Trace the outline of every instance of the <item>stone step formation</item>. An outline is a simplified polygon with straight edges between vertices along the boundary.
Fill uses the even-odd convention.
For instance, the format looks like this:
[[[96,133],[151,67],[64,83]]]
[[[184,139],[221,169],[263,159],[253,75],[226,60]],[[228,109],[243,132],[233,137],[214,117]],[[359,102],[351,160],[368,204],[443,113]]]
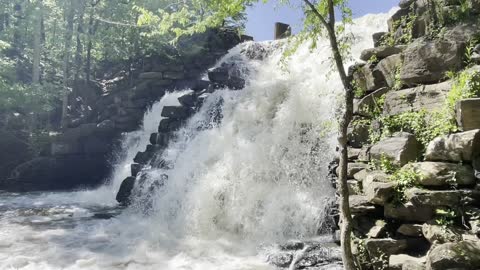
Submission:
[[[159,123],[158,132],[151,134],[150,139],[145,151],[137,153],[131,166],[131,176],[127,177],[122,183],[116,197],[117,200],[121,205],[126,206],[132,202],[133,192],[135,185],[142,184],[143,173],[144,169],[151,166],[156,168],[165,169],[173,169],[173,165],[164,160],[159,159],[162,153],[168,146],[171,141],[175,139],[176,132],[180,129],[195,112],[199,111],[206,97],[218,89],[240,90],[244,88],[246,82],[238,75],[234,75],[236,69],[235,65],[228,65],[224,64],[217,68],[213,68],[208,71],[208,75],[209,81],[201,80],[192,85],[183,86],[192,90],[192,91],[178,98],[180,106],[165,106],[160,115],[164,117]],[[152,190],[157,186],[161,186],[164,181],[168,180],[168,175],[163,175],[159,181],[155,181],[150,188]],[[217,116],[213,121],[220,121]]]

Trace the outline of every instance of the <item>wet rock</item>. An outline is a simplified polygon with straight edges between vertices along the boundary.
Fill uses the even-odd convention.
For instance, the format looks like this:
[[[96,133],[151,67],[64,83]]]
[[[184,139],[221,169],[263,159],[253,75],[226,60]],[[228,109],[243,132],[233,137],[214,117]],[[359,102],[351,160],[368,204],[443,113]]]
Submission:
[[[465,44],[457,39],[438,39],[434,40],[418,39],[408,46],[404,52],[404,63],[401,70],[400,77],[405,84],[412,86],[419,84],[435,83],[444,78],[445,72],[459,69],[464,66],[463,57],[465,50]]]
[[[149,140],[150,144],[154,145],[158,143],[157,142],[158,133],[152,133],[150,136]]]
[[[285,253],[278,253],[269,255],[267,259],[269,263],[278,267],[284,268],[289,267],[291,263],[293,260],[293,254],[284,252]]]
[[[389,56],[401,53],[406,47],[405,45],[399,45],[395,46],[381,46],[364,50],[360,55],[360,59],[364,61],[369,61],[372,57],[376,56],[375,57],[380,60],[389,57]]]
[[[407,164],[405,168],[410,169],[416,172],[419,176],[417,180],[418,184],[425,186],[431,186],[433,187],[454,185],[467,186],[475,184],[475,178],[473,168],[469,165],[465,165],[452,163],[438,162],[419,162],[415,163]]]
[[[159,80],[163,79],[163,73],[161,72],[144,72],[139,74],[139,79],[148,80],[152,80],[161,79]]]
[[[142,164],[134,163],[132,164],[131,165],[131,174],[133,177],[137,176],[139,172],[143,169],[143,165]]]
[[[437,225],[425,224],[423,224],[422,228],[422,232],[425,238],[431,243],[437,243],[456,242],[462,240],[462,235],[460,230],[454,228]]]
[[[300,241],[291,241],[284,244],[280,245],[280,249],[289,251],[296,250],[301,250],[305,247],[305,243]]]
[[[447,161],[452,162],[471,161],[480,154],[480,129],[443,136],[436,138],[428,145],[425,156],[425,160],[430,161]]]
[[[144,152],[138,152],[134,158],[134,162],[140,164],[144,165],[148,163],[152,157],[152,154],[150,152],[146,151]]]
[[[391,91],[386,94],[384,106],[384,114],[389,115],[395,115],[406,112],[417,111],[424,109],[428,111],[434,111],[440,109],[445,103],[446,97],[452,86],[451,80],[443,83],[428,85],[424,85],[412,88],[396,91]]]
[[[180,80],[185,78],[185,75],[183,71],[165,71],[163,74],[163,78],[165,79],[176,80]]]
[[[459,101],[456,105],[456,117],[457,123],[462,131],[467,131],[476,129],[480,129],[480,98],[472,98],[470,99],[466,99]]]
[[[462,241],[455,243],[448,243],[437,246],[432,249],[429,253],[427,257],[426,269],[429,270],[461,269],[477,269],[480,264],[480,241]]]
[[[392,163],[397,165],[402,166],[412,161],[416,161],[419,156],[419,145],[414,135],[409,133],[404,132],[400,132],[394,134],[390,137],[383,139],[379,142],[370,148],[370,159],[380,160],[383,158],[389,159]]]
[[[337,262],[341,261],[341,253],[338,247],[329,247],[324,244],[316,244],[314,243],[307,247],[303,253],[300,258],[295,261],[293,269],[303,269],[308,267],[318,267]],[[314,269],[316,268],[309,268]]]
[[[158,129],[159,133],[163,133],[177,130],[181,127],[183,123],[181,120],[172,118],[168,118],[166,119],[162,119],[159,124],[159,128]]]
[[[164,106],[164,107],[161,114],[162,117],[167,117],[171,119],[183,120],[188,118],[189,117],[193,114],[193,110],[191,108],[182,106]]]
[[[195,93],[190,93],[188,94],[187,94],[178,98],[179,101],[182,106],[189,107],[193,107],[196,105],[197,101],[197,97]]]
[[[116,200],[122,205],[126,205],[130,204],[130,197],[135,184],[135,177],[127,177],[122,183],[118,192],[116,196]]]

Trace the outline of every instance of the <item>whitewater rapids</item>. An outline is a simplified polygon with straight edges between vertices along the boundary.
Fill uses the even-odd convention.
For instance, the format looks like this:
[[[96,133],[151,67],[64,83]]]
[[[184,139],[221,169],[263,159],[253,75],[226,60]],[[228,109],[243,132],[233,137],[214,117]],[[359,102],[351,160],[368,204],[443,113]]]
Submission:
[[[250,71],[245,89],[240,91],[219,90],[207,98],[204,106],[178,134],[177,138],[161,156],[174,163],[174,169],[166,171],[152,167],[147,172],[151,180],[166,172],[170,178],[153,196],[152,210],[148,216],[140,211],[143,193],[137,189],[138,198],[132,207],[120,211],[114,199],[120,183],[129,174],[129,166],[137,152],[145,149],[151,133],[156,132],[163,106],[178,104],[177,98],[188,91],[169,93],[145,114],[143,127],[137,131],[126,134],[110,182],[96,190],[61,193],[0,194],[0,269],[56,270],[61,269],[158,269],[162,270],[185,269],[199,270],[218,269],[234,270],[275,269],[265,261],[267,254],[278,244],[290,239],[310,239],[317,236],[317,231],[322,224],[328,204],[334,197],[334,191],[326,179],[328,162],[335,156],[335,121],[341,96],[341,84],[335,72],[331,72],[330,49],[326,40],[321,40],[313,54],[309,49],[309,44],[303,44],[286,64],[281,65],[283,42],[263,42],[258,45],[270,54],[264,60],[249,60],[240,52],[253,43],[240,44],[218,63],[240,60]],[[366,16],[356,20],[348,29],[353,35],[352,56],[358,56],[363,49],[372,47],[372,33],[386,30],[387,14]],[[214,124],[209,122],[209,109],[222,99],[222,121]],[[209,128],[198,129],[199,123],[206,123]]]

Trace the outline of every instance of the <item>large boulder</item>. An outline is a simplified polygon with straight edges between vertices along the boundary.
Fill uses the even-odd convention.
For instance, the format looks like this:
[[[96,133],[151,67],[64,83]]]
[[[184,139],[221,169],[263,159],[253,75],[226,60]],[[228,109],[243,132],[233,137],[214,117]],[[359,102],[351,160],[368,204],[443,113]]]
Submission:
[[[403,58],[401,54],[396,54],[388,57],[382,60],[377,64],[376,69],[380,71],[383,75],[387,84],[390,88],[399,87],[401,87],[403,84],[399,78],[398,79],[398,75],[400,71],[402,66]]]
[[[135,177],[126,177],[128,178],[124,179],[122,183],[116,196],[116,199],[120,204],[125,206],[131,203],[131,195],[135,185],[136,179]]]
[[[414,205],[409,202],[409,203],[398,205],[390,203],[385,205],[384,210],[384,214],[386,218],[390,218],[395,219],[412,222],[425,222],[430,220],[435,216],[435,211],[432,207],[426,206],[421,206]]]
[[[415,257],[404,254],[399,254],[397,255],[391,255],[389,258],[389,270],[423,270],[425,267],[426,257]]]
[[[393,196],[394,192],[395,184],[389,181],[388,176],[384,173],[380,171],[375,171],[368,174],[363,181],[363,188],[365,195],[369,202],[379,205],[383,205]]]
[[[465,165],[452,163],[438,162],[418,162],[416,163],[407,164],[404,168],[406,169],[410,169],[416,172],[419,177],[417,177],[417,184],[424,186],[438,187],[445,186],[454,185],[467,186],[474,185],[476,181],[473,169],[470,165]]]
[[[427,148],[425,156],[425,160],[430,161],[447,161],[452,162],[473,161],[480,153],[480,129],[443,136],[435,138],[432,142],[430,142]]]
[[[381,88],[387,86],[385,79],[380,71],[375,69],[375,66],[372,64],[367,64],[365,65],[356,67],[353,73],[353,78],[355,82],[357,88],[365,92],[373,91]]]
[[[369,61],[372,57],[376,57],[378,59],[383,59],[392,55],[401,53],[406,47],[405,45],[399,45],[395,46],[381,46],[373,48],[370,48],[363,51],[362,52],[360,56],[360,59],[364,61]]]
[[[404,132],[400,132],[395,134],[391,137],[386,138],[377,143],[370,148],[370,158],[378,160],[385,158],[389,159],[392,163],[397,165],[402,166],[408,163],[417,159],[419,155],[419,150],[418,143],[414,135]]]
[[[361,120],[359,121],[352,121],[350,126],[348,127],[347,136],[348,141],[348,145],[355,148],[360,148],[365,145],[368,144],[369,140],[370,123]]]
[[[455,39],[438,39],[434,40],[422,39],[418,39],[408,46],[403,52],[404,58],[404,63],[401,70],[400,75],[401,80],[406,84],[412,86],[420,84],[435,83],[444,78],[447,71],[454,70],[459,70],[464,64],[463,58],[465,51],[466,44]]]
[[[480,241],[462,241],[455,243],[448,243],[437,246],[432,249],[429,253],[427,257],[427,270],[434,270],[457,269],[477,269],[480,265]]]
[[[456,242],[462,240],[461,230],[456,229],[439,225],[434,225],[426,223],[422,225],[422,232],[425,238],[431,243],[437,243]]]
[[[451,89],[452,85],[451,81],[430,85],[424,85],[412,88],[396,91],[391,91],[386,94],[384,106],[384,114],[391,115],[399,114],[404,112],[425,110],[430,111],[434,111],[440,109],[444,106],[447,94]]]
[[[406,190],[405,195],[406,199],[411,202],[415,205],[419,205],[435,207],[442,207],[440,206],[450,207],[454,208],[460,205],[471,204],[475,202],[479,201],[480,196],[480,192],[469,189],[436,190],[432,190],[422,189],[414,187]]]
[[[466,131],[476,129],[480,129],[480,98],[472,98],[470,99],[466,99],[459,101],[456,105],[456,117],[458,125],[462,131]]]

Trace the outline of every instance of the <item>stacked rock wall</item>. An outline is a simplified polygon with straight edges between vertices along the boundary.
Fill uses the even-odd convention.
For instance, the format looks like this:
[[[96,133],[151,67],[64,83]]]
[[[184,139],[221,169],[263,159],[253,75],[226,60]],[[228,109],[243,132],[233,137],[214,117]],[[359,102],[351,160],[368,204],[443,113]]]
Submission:
[[[426,0],[405,0],[400,2],[400,8],[388,22],[390,32],[374,34],[375,48],[365,50],[360,57],[365,62],[353,66],[350,70],[356,93],[354,109],[355,117],[349,129],[349,147],[348,181],[354,224],[354,251],[361,269],[480,269],[480,233],[479,229],[480,211],[480,151],[479,147],[480,125],[480,94],[477,76],[479,68],[476,58],[480,31],[477,16],[480,10],[480,2],[474,0],[460,1]],[[335,162],[331,173],[335,175]]]

